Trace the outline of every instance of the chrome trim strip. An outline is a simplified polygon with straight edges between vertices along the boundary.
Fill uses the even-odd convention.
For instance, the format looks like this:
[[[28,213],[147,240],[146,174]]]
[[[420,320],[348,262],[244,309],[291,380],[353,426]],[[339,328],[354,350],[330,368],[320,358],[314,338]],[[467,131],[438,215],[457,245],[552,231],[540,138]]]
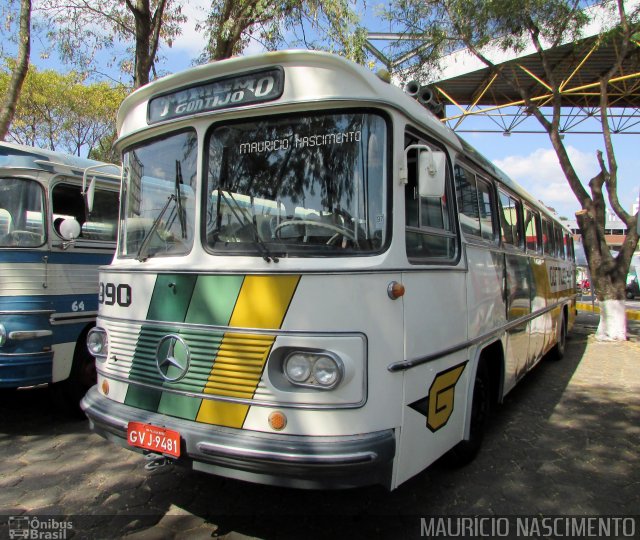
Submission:
[[[46,315],[55,313],[55,310],[3,310],[5,311],[0,311],[0,315]]]
[[[540,310],[511,322],[491,331],[472,339],[423,357],[395,362],[387,366],[388,371],[393,372],[403,371],[427,363],[434,361],[474,345],[490,340],[490,339],[521,325],[526,323],[559,307],[563,307],[567,302],[560,302]]]
[[[101,273],[112,274],[149,274],[153,275],[170,274],[225,275],[272,275],[285,274],[289,275],[296,274],[305,275],[309,274],[316,275],[365,275],[428,272],[468,272],[467,268],[463,267],[459,263],[446,266],[442,264],[435,265],[430,263],[415,263],[410,267],[397,267],[373,269],[369,268],[365,269],[332,270],[330,271],[318,269],[290,269],[262,271],[232,270],[196,270],[172,269],[156,269],[152,270],[136,269],[125,269],[109,266],[102,266],[98,268]]]
[[[51,325],[69,324],[76,323],[91,322],[95,321],[97,315],[97,311],[84,311],[80,314],[68,315],[52,315],[49,321]]]
[[[50,330],[26,330],[24,331],[13,331],[8,334],[9,339],[18,341],[38,338],[51,336],[54,333]]]
[[[131,386],[138,386],[182,396],[190,397],[215,401],[219,401],[256,406],[273,407],[276,405],[280,408],[313,410],[336,409],[353,409],[362,407],[366,402],[367,397],[366,392],[361,401],[356,403],[326,404],[290,403],[284,403],[280,401],[267,401],[254,399],[236,398],[232,397],[194,392],[187,392],[170,388],[166,386],[160,387],[139,381],[135,381],[112,373],[99,368],[105,365],[96,363],[96,367],[98,374],[110,380],[125,383]]]
[[[38,352],[16,353],[6,353],[0,352],[0,357],[38,357],[42,356],[43,357],[52,355],[54,351],[43,351],[42,352]]]
[[[294,453],[279,452],[247,448],[236,447],[213,443],[200,442],[196,445],[200,451],[206,455],[219,456],[244,459],[255,459],[278,462],[282,462],[300,464],[352,464],[373,462],[378,458],[378,454],[372,451],[341,454],[313,455]]]
[[[141,320],[111,317],[98,314],[98,319],[102,321],[106,321],[118,324],[128,324],[186,329],[201,330],[210,332],[214,331],[238,333],[259,334],[273,336],[289,335],[294,336],[327,337],[340,336],[360,337],[367,345],[367,338],[365,334],[361,332],[354,331],[336,332],[338,331],[326,332],[319,332],[295,330],[287,330],[277,329],[273,330],[243,327],[235,327],[201,324],[167,321]]]

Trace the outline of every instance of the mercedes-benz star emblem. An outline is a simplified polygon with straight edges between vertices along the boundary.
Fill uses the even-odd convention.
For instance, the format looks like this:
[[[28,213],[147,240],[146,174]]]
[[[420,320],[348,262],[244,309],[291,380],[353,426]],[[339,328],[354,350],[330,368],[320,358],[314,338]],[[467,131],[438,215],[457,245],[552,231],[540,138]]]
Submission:
[[[183,378],[189,370],[190,360],[190,351],[187,345],[182,338],[176,335],[167,335],[161,339],[157,347],[156,354],[156,360],[157,370],[164,379],[169,382],[175,382]]]

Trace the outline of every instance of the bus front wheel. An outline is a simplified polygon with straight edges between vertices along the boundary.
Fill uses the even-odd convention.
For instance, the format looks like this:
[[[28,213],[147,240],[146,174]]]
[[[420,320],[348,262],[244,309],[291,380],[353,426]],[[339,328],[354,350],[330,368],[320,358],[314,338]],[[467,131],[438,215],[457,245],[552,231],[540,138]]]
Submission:
[[[451,449],[447,455],[447,464],[454,467],[458,467],[463,466],[471,462],[476,456],[480,450],[488,422],[490,417],[492,406],[491,379],[489,369],[485,359],[481,358],[475,375],[472,406],[471,411],[469,439],[459,442],[455,447]]]
[[[95,365],[95,360],[89,353],[86,347],[86,338],[88,330],[82,332],[76,344],[74,352],[71,370],[67,379],[53,385],[56,400],[60,403],[62,407],[72,415],[79,418],[85,418],[84,414],[80,408],[79,403],[90,387],[96,384],[97,377]]]

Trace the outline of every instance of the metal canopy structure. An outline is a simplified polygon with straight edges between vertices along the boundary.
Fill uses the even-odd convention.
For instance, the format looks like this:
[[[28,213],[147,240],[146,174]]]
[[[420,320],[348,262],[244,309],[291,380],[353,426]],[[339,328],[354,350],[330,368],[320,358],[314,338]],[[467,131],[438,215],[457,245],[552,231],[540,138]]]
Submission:
[[[517,133],[541,133],[542,127],[530,117],[518,92],[467,50],[459,50],[444,58],[441,72],[426,81],[446,107],[445,122],[456,131]],[[546,49],[546,55],[557,81],[561,81],[562,110],[561,133],[601,133],[599,77],[611,67],[618,57],[614,45],[602,45],[599,41],[601,25],[596,22],[590,27],[587,37],[581,40]],[[640,134],[640,43],[635,43],[623,63],[622,67],[609,84],[609,125],[613,133]],[[540,57],[532,48],[515,57],[507,57],[503,51],[493,51],[493,63],[501,69],[509,69],[519,83],[527,87],[536,104],[543,108],[552,100],[551,86],[545,80],[545,74]],[[420,38],[390,33],[368,33],[367,49],[391,71],[395,72],[418,54],[426,45]],[[380,41],[395,42],[399,40],[410,40],[416,43],[416,48],[396,58],[388,58],[374,43]],[[489,119],[479,129],[476,122],[472,129],[467,129],[467,118],[480,116]],[[597,11],[594,17],[597,22]]]

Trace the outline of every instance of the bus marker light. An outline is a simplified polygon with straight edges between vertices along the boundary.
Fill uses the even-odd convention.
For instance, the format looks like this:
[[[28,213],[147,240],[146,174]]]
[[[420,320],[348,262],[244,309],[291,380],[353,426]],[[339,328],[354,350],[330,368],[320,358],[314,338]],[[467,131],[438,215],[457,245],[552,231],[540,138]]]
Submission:
[[[287,419],[283,412],[275,411],[270,414],[268,418],[268,422],[270,426],[273,430],[280,431],[285,428],[287,424]]]
[[[405,288],[403,284],[395,281],[393,281],[388,285],[387,292],[389,297],[394,300],[405,295]]]
[[[102,385],[101,384],[102,391],[105,396],[109,394],[109,384],[107,380],[103,380]]]

